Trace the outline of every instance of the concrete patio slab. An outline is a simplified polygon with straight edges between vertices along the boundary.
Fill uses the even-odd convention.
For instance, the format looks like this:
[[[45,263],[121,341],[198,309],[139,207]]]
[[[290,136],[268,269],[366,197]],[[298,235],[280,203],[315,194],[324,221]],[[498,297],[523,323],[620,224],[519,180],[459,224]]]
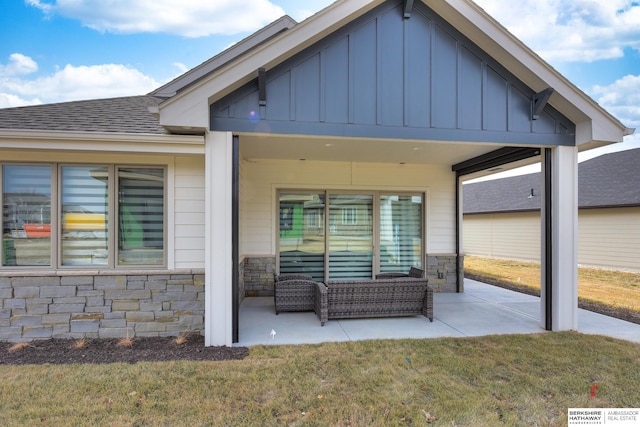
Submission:
[[[423,316],[396,318],[330,320],[322,327],[314,312],[286,313],[275,315],[272,297],[255,297],[245,298],[240,307],[239,320],[239,341],[235,346],[298,344],[308,344],[375,339],[426,338],[479,336],[499,334],[525,334],[545,332],[540,319],[540,298],[465,279],[465,293],[434,294],[434,321],[430,322]],[[640,325],[628,322],[584,310],[578,310],[578,328],[581,333],[605,335],[640,343]]]

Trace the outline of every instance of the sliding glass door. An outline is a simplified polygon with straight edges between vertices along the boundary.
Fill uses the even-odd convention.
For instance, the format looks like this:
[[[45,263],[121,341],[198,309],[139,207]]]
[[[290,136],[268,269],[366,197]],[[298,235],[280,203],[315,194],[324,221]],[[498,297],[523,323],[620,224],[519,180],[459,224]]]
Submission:
[[[337,280],[342,279],[371,279],[373,272],[373,194],[329,194],[329,235],[328,239],[329,259],[329,279]]]
[[[297,193],[286,194],[282,193],[279,198],[279,268],[280,274],[309,274],[317,281],[324,281],[325,277],[325,193]]]
[[[409,195],[396,194],[392,195],[381,195],[379,204],[380,216],[379,238],[380,246],[380,272],[396,272],[405,273],[409,271],[410,267],[422,268],[422,237],[423,197],[419,195]]]
[[[422,268],[424,211],[422,194],[413,194],[369,192],[350,193],[349,192],[280,192],[278,201],[279,265],[279,274],[310,274],[316,281],[333,280],[370,279],[378,272],[408,272],[411,266]]]

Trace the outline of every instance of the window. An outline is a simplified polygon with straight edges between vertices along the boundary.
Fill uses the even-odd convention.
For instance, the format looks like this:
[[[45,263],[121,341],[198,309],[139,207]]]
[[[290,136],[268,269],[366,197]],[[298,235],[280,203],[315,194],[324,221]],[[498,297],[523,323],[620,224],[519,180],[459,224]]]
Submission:
[[[45,266],[78,267],[155,266],[164,264],[165,230],[164,222],[165,202],[165,170],[161,167],[120,167],[113,165],[2,165],[2,197],[3,215],[2,266]]]
[[[51,166],[20,166],[8,165],[3,167],[2,174],[3,237],[2,242],[2,266],[49,266],[51,261],[51,194],[52,170]]]
[[[407,273],[412,266],[422,268],[424,248],[423,242],[424,194],[368,192],[364,193],[331,191],[306,193],[281,191],[279,195],[279,270],[281,274],[290,273],[310,274],[315,280],[372,278],[378,272],[398,272]],[[283,221],[283,213],[286,209],[288,221]]]
[[[416,195],[389,194],[381,195],[379,200],[380,224],[379,240],[380,250],[380,272],[393,272],[407,273],[411,266],[421,268],[422,260],[422,218],[423,212],[422,197]]]
[[[164,171],[160,169],[145,169],[123,168],[118,170],[118,192],[119,196],[118,211],[118,265],[159,265],[164,263]]]
[[[61,254],[63,266],[76,265],[108,265],[108,168],[104,166],[62,166],[61,171],[61,195],[62,239]]]
[[[342,224],[347,225],[357,225],[357,208],[353,207],[345,207],[343,208],[342,209]]]

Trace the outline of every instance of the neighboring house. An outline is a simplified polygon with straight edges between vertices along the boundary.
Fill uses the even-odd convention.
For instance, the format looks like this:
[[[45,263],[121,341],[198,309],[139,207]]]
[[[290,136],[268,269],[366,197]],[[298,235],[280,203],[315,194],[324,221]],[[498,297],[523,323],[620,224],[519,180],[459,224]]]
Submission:
[[[578,263],[583,266],[640,272],[640,167],[640,148],[602,155],[579,164],[578,219]],[[483,256],[540,262],[540,238],[541,229],[540,214],[542,196],[540,172],[525,175],[468,184],[463,187],[463,207],[464,217],[463,248],[466,255]]]
[[[580,91],[469,0],[425,1],[343,0],[333,4],[298,25],[286,16],[148,95],[0,110],[0,138],[3,202],[3,256],[0,271],[0,340],[79,336],[174,335],[184,331],[204,331],[206,345],[229,345],[238,340],[238,306],[243,296],[271,292],[274,272],[309,272],[318,280],[372,276],[379,271],[406,271],[413,265],[426,269],[430,284],[439,292],[463,292],[460,179],[512,162],[535,162],[541,157],[554,179],[545,181],[554,203],[545,204],[550,232],[541,238],[549,251],[542,264],[549,266],[542,299],[543,327],[549,330],[576,329],[577,282],[574,187],[577,151],[617,142],[632,132]]]

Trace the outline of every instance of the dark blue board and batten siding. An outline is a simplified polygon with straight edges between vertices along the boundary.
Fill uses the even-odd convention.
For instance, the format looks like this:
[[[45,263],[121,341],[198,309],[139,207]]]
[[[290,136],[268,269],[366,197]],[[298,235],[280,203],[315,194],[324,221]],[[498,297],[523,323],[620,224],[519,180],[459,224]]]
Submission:
[[[258,79],[211,105],[211,129],[227,131],[410,139],[543,145],[573,145],[575,141],[575,126],[548,104],[538,120],[531,120],[533,91],[509,73],[494,60],[421,3],[416,4],[409,19],[403,18],[403,2],[386,2],[380,6],[297,55],[266,72],[266,105],[260,105]]]

